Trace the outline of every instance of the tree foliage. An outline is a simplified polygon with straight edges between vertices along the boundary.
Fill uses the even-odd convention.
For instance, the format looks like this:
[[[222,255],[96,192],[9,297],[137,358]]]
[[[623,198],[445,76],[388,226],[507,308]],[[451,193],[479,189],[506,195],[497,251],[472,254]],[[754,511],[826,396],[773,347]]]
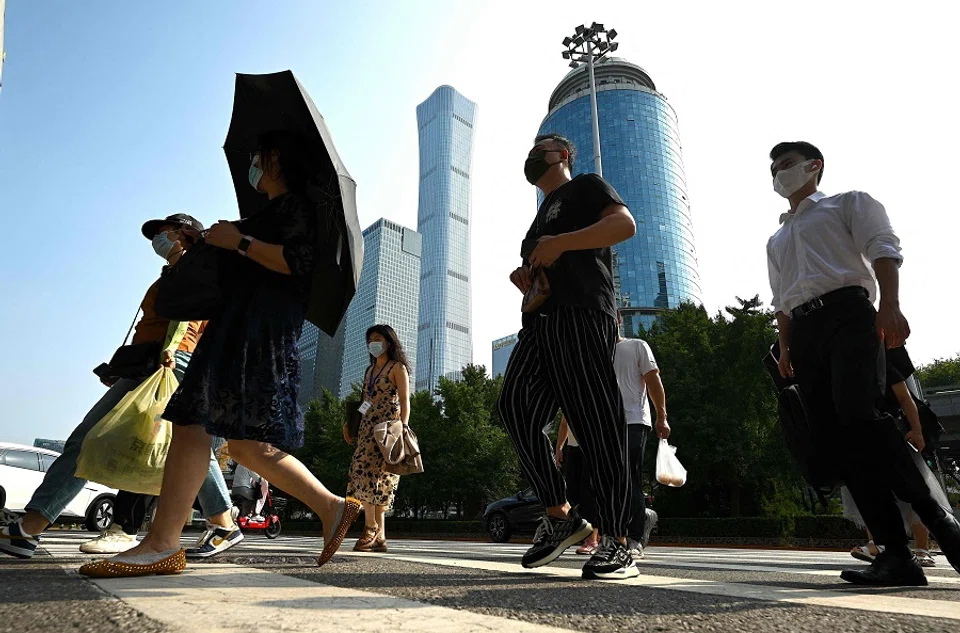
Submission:
[[[682,489],[659,489],[656,502],[668,516],[727,516],[792,514],[800,510],[804,486],[787,453],[777,417],[777,402],[773,386],[760,361],[776,338],[771,311],[763,309],[758,297],[749,300],[737,299],[738,304],[711,317],[703,307],[687,304],[665,313],[645,336],[657,359],[666,391],[668,416],[674,431],[670,442],[678,447],[678,456],[689,471],[688,482]]]
[[[924,389],[928,389],[940,387],[955,386],[960,385],[960,352],[952,358],[935,359],[932,363],[918,367],[916,374],[917,378]]]

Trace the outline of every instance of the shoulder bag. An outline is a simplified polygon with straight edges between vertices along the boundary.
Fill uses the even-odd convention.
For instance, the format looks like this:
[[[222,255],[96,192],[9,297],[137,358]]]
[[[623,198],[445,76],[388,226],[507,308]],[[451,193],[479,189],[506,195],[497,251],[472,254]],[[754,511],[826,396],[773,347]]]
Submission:
[[[105,383],[112,384],[121,378],[140,379],[146,378],[156,372],[160,364],[161,342],[152,342],[133,344],[126,343],[134,329],[141,310],[138,308],[133,321],[124,340],[124,344],[117,349],[108,363],[103,363],[92,371]]]

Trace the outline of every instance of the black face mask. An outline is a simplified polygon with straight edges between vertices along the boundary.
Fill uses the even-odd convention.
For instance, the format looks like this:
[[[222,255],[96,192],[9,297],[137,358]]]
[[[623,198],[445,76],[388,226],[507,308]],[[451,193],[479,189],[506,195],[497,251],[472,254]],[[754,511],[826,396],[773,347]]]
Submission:
[[[545,157],[548,152],[547,150],[539,150],[528,157],[525,162],[524,169],[524,173],[527,180],[530,184],[535,185],[550,168],[558,164],[563,161],[555,163],[550,163],[546,161]]]

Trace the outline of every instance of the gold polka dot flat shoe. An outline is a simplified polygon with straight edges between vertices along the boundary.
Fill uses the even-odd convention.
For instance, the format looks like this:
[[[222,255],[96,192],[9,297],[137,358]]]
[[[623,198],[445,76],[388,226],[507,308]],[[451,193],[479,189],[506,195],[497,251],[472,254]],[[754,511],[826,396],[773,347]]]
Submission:
[[[322,566],[328,562],[339,549],[344,539],[349,528],[357,517],[361,509],[361,505],[359,501],[351,497],[347,497],[340,505],[337,516],[331,531],[325,535],[324,546],[321,554],[318,558],[318,566]]]
[[[92,578],[119,578],[179,574],[186,568],[185,550],[180,549],[151,554],[144,554],[132,556],[120,556],[83,565],[79,570],[79,574]]]

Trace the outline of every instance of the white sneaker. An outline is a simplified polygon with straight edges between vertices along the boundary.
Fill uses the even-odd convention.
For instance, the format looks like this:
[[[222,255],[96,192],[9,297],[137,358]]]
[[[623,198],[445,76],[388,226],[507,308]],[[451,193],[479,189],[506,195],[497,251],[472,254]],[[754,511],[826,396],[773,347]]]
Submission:
[[[645,558],[645,556],[642,544],[638,541],[628,538],[627,543],[627,548],[631,556],[635,560],[637,560]]]
[[[135,535],[127,535],[119,525],[115,524],[108,529],[102,532],[100,536],[84,543],[80,547],[80,551],[84,553],[95,554],[116,554],[124,552],[131,549],[137,545],[137,539]]]

